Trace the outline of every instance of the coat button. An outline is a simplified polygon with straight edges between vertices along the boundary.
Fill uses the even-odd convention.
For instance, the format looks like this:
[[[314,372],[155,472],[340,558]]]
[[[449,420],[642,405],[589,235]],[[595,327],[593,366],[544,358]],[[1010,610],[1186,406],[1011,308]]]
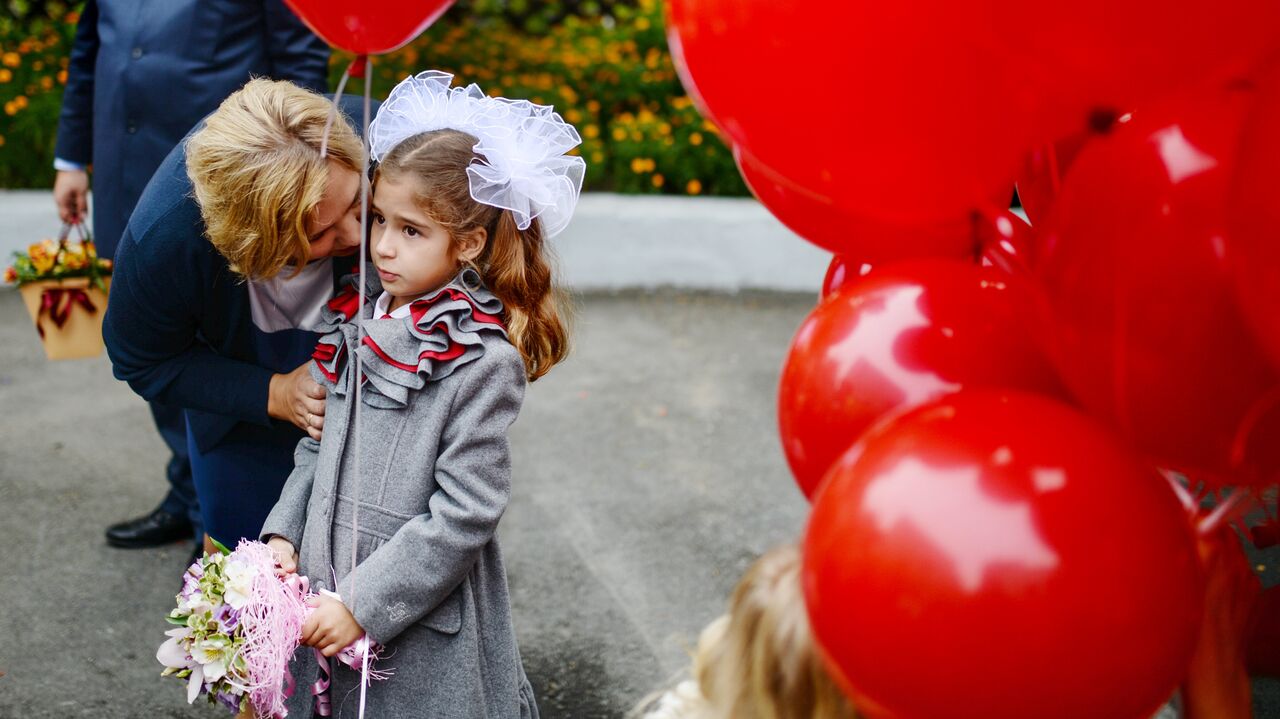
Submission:
[[[134,47],[132,50],[131,55],[134,60],[139,59],[144,55],[142,47]]]
[[[135,123],[131,122],[127,126],[127,132],[130,134],[135,134],[137,131],[137,127]]]

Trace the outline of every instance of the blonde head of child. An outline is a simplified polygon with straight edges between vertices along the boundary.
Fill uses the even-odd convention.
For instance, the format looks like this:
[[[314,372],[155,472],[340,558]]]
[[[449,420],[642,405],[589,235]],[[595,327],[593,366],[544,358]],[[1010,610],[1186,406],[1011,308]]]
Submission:
[[[801,557],[797,546],[787,545],[769,551],[747,570],[731,597],[728,612],[708,625],[701,634],[693,660],[693,680],[677,689],[674,701],[663,700],[671,709],[649,713],[648,717],[677,717],[681,719],[854,719],[857,715],[852,705],[829,675],[817,651],[806,614],[800,578]]]
[[[568,353],[568,337],[561,294],[554,284],[548,236],[562,229],[573,209],[581,183],[581,161],[557,164],[564,147],[547,141],[547,135],[563,135],[576,145],[577,132],[544,107],[483,97],[475,87],[449,88],[451,76],[431,71],[402,82],[406,99],[428,98],[439,107],[454,106],[429,123],[446,126],[421,131],[421,119],[397,123],[397,90],[379,112],[387,124],[372,131],[376,157],[371,212],[371,255],[385,289],[391,297],[388,312],[446,284],[465,268],[474,269],[484,286],[503,303],[506,334],[522,356],[530,382],[542,376]],[[543,163],[525,162],[530,146],[547,156]],[[524,176],[506,169],[512,166],[536,169]],[[498,142],[485,133],[497,126]],[[504,118],[514,118],[515,126],[503,126]],[[511,202],[521,210],[507,209],[502,202]],[[541,133],[528,131],[543,121]],[[475,199],[483,191],[489,202]],[[489,172],[482,178],[476,168]],[[513,161],[512,154],[525,154]]]

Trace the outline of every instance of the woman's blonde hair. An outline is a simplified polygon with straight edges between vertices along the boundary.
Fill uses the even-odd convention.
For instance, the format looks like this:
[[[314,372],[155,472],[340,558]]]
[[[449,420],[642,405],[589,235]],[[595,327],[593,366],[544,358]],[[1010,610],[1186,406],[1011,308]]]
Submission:
[[[537,380],[567,355],[569,349],[563,298],[553,283],[551,253],[536,219],[523,231],[510,211],[478,202],[471,196],[467,168],[475,161],[484,160],[473,151],[478,139],[461,131],[446,129],[417,134],[401,142],[383,157],[375,169],[374,185],[383,177],[412,178],[416,205],[455,239],[484,229],[488,238],[475,266],[485,286],[503,302],[507,333],[513,345],[521,352],[529,381]]]
[[[853,719],[857,716],[853,706],[828,674],[813,641],[802,595],[799,548],[789,544],[766,553],[748,569],[732,595],[728,612],[707,626],[700,635],[692,671],[701,696],[681,715],[688,719]]]
[[[321,146],[332,104],[327,98],[286,81],[255,79],[227,98],[186,143],[186,163],[210,241],[236,272],[249,279],[271,278],[291,263],[298,271],[310,258],[310,244],[305,222],[321,201],[328,182],[329,164],[321,155]],[[340,112],[329,131],[327,158],[357,173],[364,171],[364,144]]]

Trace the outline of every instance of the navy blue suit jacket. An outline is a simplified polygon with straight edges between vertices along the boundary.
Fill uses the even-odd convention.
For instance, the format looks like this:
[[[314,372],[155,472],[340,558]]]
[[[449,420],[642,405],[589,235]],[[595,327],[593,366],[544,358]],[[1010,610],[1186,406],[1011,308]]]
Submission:
[[[55,149],[55,157],[93,167],[93,221],[99,253],[111,257],[136,202],[154,171],[190,129],[253,76],[283,79],[323,92],[327,89],[328,48],[279,0],[87,0],[79,20],[70,59]]]
[[[248,289],[205,236],[205,228],[186,168],[184,140],[172,149],[143,192],[121,238],[102,332],[115,377],[125,381],[143,398],[187,409],[188,429],[201,452],[213,448],[238,422],[271,423],[267,411],[269,380],[274,373],[294,368],[267,368],[255,340]],[[344,95],[340,104],[349,119],[362,116],[362,98]],[[354,256],[334,261],[334,283],[356,265]]]

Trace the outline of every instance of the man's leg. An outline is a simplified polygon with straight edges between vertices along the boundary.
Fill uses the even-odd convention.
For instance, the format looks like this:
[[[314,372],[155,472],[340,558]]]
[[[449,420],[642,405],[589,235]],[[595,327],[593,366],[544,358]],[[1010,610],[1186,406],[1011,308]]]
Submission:
[[[107,544],[125,548],[140,548],[157,546],[202,535],[199,509],[193,483],[187,446],[185,413],[179,408],[151,401],[150,407],[156,427],[171,452],[171,456],[166,468],[169,490],[161,504],[149,514],[113,525],[106,530]]]

